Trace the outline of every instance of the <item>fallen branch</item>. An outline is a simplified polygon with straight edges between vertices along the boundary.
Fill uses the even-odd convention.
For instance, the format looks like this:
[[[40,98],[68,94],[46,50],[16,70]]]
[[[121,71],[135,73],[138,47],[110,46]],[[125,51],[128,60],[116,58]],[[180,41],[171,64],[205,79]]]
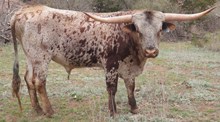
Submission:
[[[10,39],[2,35],[0,35],[0,37],[6,40],[6,41],[10,41]]]
[[[5,0],[3,0],[2,6],[1,7],[1,11],[3,11],[3,7],[4,7]]]
[[[3,0],[1,8],[2,12],[4,8],[5,0]],[[8,8],[10,8],[10,0],[7,1]]]
[[[7,31],[11,30],[11,27],[9,27],[3,30]]]

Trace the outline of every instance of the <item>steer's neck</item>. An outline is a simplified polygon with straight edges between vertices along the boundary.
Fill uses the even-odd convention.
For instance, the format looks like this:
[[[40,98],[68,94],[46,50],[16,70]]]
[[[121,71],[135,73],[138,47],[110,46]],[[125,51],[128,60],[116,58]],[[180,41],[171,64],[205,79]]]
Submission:
[[[147,59],[142,48],[140,41],[136,38],[135,37],[134,35],[130,34],[129,35],[130,38],[129,41],[130,42],[132,46],[130,46],[130,50],[132,50],[131,53],[134,58],[137,59],[137,63],[140,65],[144,65]]]

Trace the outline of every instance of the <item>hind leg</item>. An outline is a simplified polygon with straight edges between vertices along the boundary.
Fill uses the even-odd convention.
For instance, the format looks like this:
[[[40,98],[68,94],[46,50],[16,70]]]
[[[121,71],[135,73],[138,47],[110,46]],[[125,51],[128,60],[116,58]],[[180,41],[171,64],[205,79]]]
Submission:
[[[54,112],[51,106],[51,104],[48,98],[48,96],[46,90],[46,78],[48,67],[48,63],[49,65],[50,60],[47,60],[46,59],[39,61],[35,61],[34,64],[34,73],[33,73],[35,77],[34,79],[35,81],[35,87],[37,91],[38,92],[42,102],[42,106],[43,110],[47,117],[51,117],[51,116]]]
[[[31,65],[26,66],[30,68],[27,68],[26,73],[24,78],[26,82],[30,98],[31,102],[31,104],[35,112],[37,112],[38,115],[42,115],[43,113],[43,111],[39,104],[36,91],[34,84],[35,80],[34,82],[33,78],[34,80],[33,75],[33,69]]]

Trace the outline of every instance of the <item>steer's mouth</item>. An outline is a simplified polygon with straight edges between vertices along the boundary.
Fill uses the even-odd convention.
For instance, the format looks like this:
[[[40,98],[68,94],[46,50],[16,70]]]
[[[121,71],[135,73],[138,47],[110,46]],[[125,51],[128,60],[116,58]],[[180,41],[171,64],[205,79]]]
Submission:
[[[159,52],[159,50],[157,49],[150,50],[146,49],[145,52],[145,56],[148,58],[154,58],[158,56]]]

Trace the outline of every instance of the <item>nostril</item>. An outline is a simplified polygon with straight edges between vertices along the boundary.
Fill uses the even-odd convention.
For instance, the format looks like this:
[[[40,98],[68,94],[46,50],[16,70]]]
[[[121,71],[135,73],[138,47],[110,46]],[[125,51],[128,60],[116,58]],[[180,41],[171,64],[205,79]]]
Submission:
[[[146,49],[151,50],[155,50],[155,47],[151,46],[150,46]]]
[[[146,49],[145,52],[145,56],[149,58],[154,58],[158,56],[159,52],[159,50],[154,48],[153,50]]]

